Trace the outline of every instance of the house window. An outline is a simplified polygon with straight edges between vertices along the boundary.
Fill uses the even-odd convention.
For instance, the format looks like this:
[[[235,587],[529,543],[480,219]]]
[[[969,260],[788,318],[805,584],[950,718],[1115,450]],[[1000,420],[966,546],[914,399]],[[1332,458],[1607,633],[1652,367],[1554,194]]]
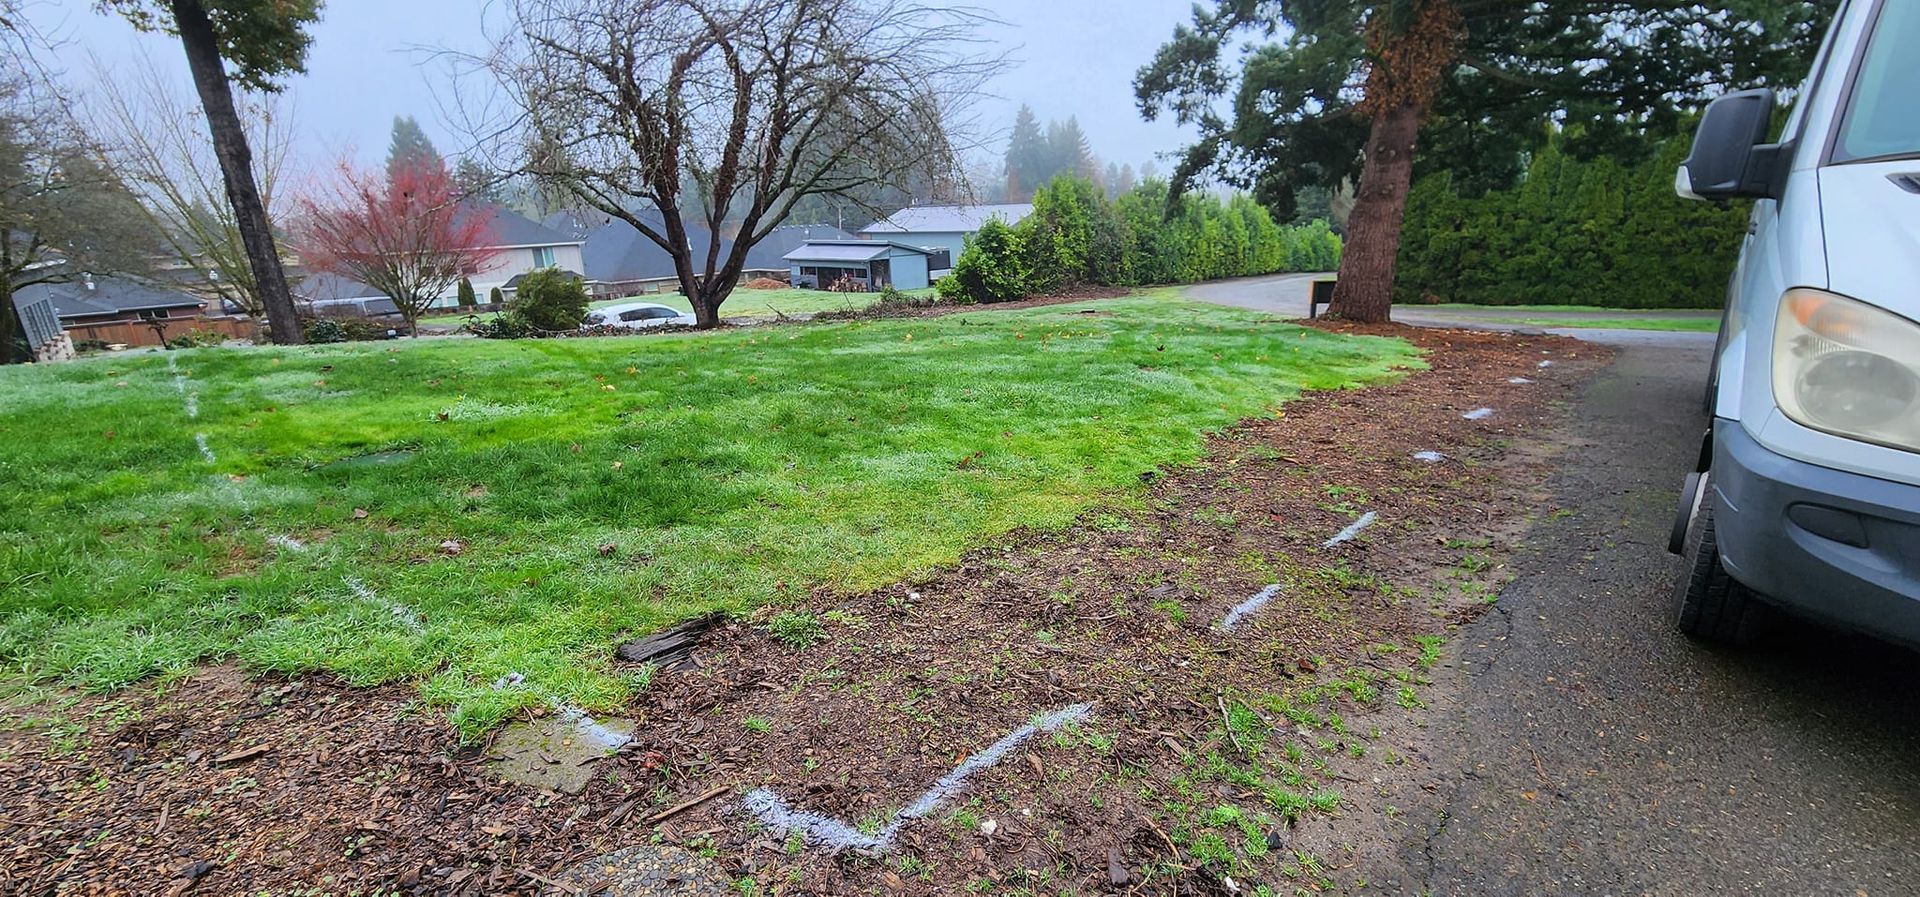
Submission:
[[[533,251],[535,268],[553,267],[555,263],[555,253],[553,247],[535,247]]]

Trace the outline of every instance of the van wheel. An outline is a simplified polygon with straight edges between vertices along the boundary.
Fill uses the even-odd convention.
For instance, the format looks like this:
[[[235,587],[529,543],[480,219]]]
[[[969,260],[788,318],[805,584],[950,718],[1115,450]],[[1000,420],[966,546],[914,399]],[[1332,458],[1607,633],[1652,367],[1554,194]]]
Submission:
[[[1710,490],[1707,499],[1702,501],[1690,528],[1683,556],[1683,567],[1675,588],[1679,628],[1688,635],[1698,639],[1736,645],[1750,644],[1762,631],[1767,616],[1766,609],[1751,590],[1733,579],[1722,566],[1717,547]]]

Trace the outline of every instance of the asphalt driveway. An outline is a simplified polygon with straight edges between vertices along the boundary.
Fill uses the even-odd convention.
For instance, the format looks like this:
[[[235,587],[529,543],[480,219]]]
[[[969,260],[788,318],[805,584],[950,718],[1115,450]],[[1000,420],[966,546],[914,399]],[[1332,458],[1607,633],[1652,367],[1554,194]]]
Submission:
[[[1736,651],[1702,647],[1674,631],[1669,587],[1678,562],[1664,551],[1675,491],[1704,426],[1698,399],[1713,341],[1710,334],[1641,334],[1586,329],[1569,334],[1621,344],[1615,364],[1590,384],[1561,434],[1563,462],[1546,486],[1551,498],[1512,564],[1513,579],[1489,614],[1459,632],[1441,687],[1453,697],[1434,706],[1428,764],[1438,774],[1405,810],[1403,853],[1391,868],[1366,870],[1376,892],[1396,894],[1679,894],[1863,895],[1920,893],[1920,654],[1798,625],[1760,648]],[[1195,289],[1196,297],[1242,305],[1295,288],[1287,278]]]
[[[1414,325],[1493,330],[1524,330],[1556,334],[1617,345],[1685,346],[1714,343],[1713,333],[1613,329],[1601,326],[1610,319],[1684,318],[1713,317],[1711,313],[1696,311],[1596,310],[1542,312],[1503,308],[1396,305],[1393,310],[1394,320]],[[1307,316],[1311,280],[1327,274],[1301,273],[1230,279],[1189,286],[1187,293],[1191,297],[1212,303],[1272,312],[1288,319]],[[1586,327],[1543,327],[1515,322],[1520,317],[1549,319],[1557,321],[1580,320]]]

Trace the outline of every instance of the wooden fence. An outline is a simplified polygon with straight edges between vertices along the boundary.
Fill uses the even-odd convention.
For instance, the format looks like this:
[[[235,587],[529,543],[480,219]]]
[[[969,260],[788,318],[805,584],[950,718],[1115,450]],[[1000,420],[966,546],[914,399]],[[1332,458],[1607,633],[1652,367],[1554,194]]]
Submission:
[[[120,322],[70,325],[65,330],[75,342],[92,339],[104,341],[109,344],[124,344],[130,346],[159,346],[163,341],[149,322]],[[173,339],[195,332],[218,332],[230,338],[258,340],[261,322],[251,318],[235,317],[165,318],[165,339]]]

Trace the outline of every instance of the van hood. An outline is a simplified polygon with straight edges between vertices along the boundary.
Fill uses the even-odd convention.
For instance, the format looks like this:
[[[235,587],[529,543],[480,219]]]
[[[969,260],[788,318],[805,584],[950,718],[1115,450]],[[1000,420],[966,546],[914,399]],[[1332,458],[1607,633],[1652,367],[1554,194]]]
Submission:
[[[1830,290],[1865,301],[1913,320],[1920,320],[1920,160],[1911,160],[1833,165],[1820,168],[1820,194]]]

